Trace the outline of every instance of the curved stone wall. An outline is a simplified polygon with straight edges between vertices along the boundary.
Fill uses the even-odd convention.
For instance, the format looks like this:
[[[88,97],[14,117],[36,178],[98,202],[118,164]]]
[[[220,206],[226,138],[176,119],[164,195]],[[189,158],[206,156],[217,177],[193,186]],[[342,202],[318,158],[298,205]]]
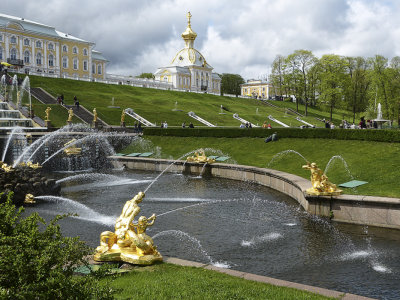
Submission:
[[[330,218],[335,221],[348,223],[400,229],[400,199],[394,198],[356,195],[324,196],[310,196],[305,193],[306,189],[312,186],[310,181],[298,176],[276,170],[240,165],[234,165],[218,163],[207,165],[192,163],[162,159],[130,157],[113,156],[112,159],[117,160],[126,166],[127,169],[154,171],[162,171],[183,173],[199,175],[199,174],[236,180],[249,181],[277,190],[289,196],[294,199],[309,213],[316,215]]]

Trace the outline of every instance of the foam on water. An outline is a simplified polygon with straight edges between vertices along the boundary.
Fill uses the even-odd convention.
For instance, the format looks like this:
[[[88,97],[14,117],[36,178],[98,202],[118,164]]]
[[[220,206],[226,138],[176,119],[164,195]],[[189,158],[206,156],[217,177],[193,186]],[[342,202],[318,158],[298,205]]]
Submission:
[[[372,264],[372,269],[376,271],[376,272],[383,273],[392,273],[392,271],[388,268],[383,265],[375,263]]]
[[[352,260],[364,258],[373,255],[373,251],[372,250],[364,251],[366,250],[361,250],[359,251],[355,251],[350,253],[346,253],[341,256],[341,260]]]
[[[287,223],[283,225],[287,226],[291,226],[290,227],[298,225],[295,223]]]
[[[183,202],[181,203],[188,202],[204,202],[215,201],[215,199],[196,198],[185,198],[167,197],[152,197],[145,200],[148,202]]]
[[[212,264],[212,265],[216,267],[221,268],[227,269],[231,267],[227,262],[216,262]]]
[[[261,236],[255,237],[248,241],[242,240],[241,245],[241,246],[246,247],[254,246],[261,243],[273,241],[279,239],[283,237],[283,235],[279,233],[274,232],[272,233],[266,234]]]

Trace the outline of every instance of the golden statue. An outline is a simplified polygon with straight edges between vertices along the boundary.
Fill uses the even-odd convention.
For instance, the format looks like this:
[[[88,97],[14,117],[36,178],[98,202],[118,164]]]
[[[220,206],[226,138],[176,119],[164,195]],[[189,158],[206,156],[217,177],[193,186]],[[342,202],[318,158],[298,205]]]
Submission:
[[[65,152],[68,156],[71,155],[77,155],[81,154],[81,149],[83,148],[79,148],[74,145],[72,145],[64,149],[64,154]],[[64,144],[64,148],[65,147],[77,141],[75,140],[77,139],[73,139],[68,142]]]
[[[94,123],[97,122],[97,112],[95,107],[93,110],[93,121]]]
[[[308,161],[307,165],[305,165],[301,168],[308,169],[311,171],[311,181],[312,187],[306,190],[307,193],[311,195],[339,195],[342,191],[343,190],[337,189],[336,185],[328,181],[328,177],[324,174],[322,170],[317,167],[316,163],[309,163]]]
[[[30,161],[29,160],[26,164],[26,166],[31,167],[29,168],[35,169],[42,168],[39,163],[34,164]]]
[[[121,124],[125,122],[125,114],[126,116],[125,110],[123,110],[121,116]]]
[[[7,165],[7,164],[1,161],[0,162],[0,168],[1,168],[6,172],[11,172],[13,169],[11,165]]]
[[[215,159],[209,158],[205,155],[205,151],[202,149],[200,149],[200,154],[196,151],[193,156],[191,156],[187,157],[187,162],[202,163],[208,163],[210,164],[215,162]]]
[[[72,122],[72,119],[74,115],[73,110],[71,107],[68,111],[69,116],[68,117],[67,122]]]
[[[32,204],[36,203],[36,202],[33,195],[31,194],[26,194],[24,201],[25,204]]]
[[[17,106],[20,106],[21,102],[20,91],[17,91]]]
[[[94,259],[96,261],[120,261],[142,265],[150,265],[157,261],[162,261],[162,257],[153,242],[152,238],[148,236],[145,232],[148,226],[152,226],[156,218],[154,213],[149,219],[143,216],[139,217],[137,224],[133,221],[140,211],[139,203],[141,203],[145,195],[143,192],[139,192],[134,198],[126,202],[123,208],[120,216],[117,220],[115,226],[115,232],[107,231],[100,234],[100,246],[96,248]]]
[[[49,117],[51,109],[50,107],[47,107],[45,111],[46,115],[46,117],[45,121],[50,121]]]

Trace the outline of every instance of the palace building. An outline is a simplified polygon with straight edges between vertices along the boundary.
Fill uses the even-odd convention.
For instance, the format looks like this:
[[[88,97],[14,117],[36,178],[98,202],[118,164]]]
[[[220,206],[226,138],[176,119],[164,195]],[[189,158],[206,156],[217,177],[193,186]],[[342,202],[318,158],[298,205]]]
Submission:
[[[270,95],[270,90],[271,86],[267,81],[261,80],[249,80],[245,83],[240,85],[241,89],[241,95],[244,96],[252,97],[257,98],[268,99]]]
[[[197,36],[197,34],[191,29],[191,15],[189,11],[187,15],[188,23],[186,30],[181,35],[186,46],[176,54],[169,66],[160,68],[155,73],[155,79],[159,81],[171,83],[174,88],[192,91],[215,93],[220,93],[221,79],[217,73],[213,73],[213,67],[210,66],[203,55],[199,51],[194,48],[194,42]]]
[[[106,64],[108,61],[102,56],[101,52],[94,50],[95,43],[87,41],[73,36],[69,34],[58,31],[54,27],[12,16],[0,14],[0,60],[11,64],[28,74],[62,77],[68,77],[93,80],[106,78]]]

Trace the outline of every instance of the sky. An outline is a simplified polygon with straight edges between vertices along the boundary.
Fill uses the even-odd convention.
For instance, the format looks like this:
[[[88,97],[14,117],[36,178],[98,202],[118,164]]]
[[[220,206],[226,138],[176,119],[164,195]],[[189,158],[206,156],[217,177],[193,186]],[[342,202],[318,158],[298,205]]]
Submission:
[[[158,67],[167,67],[177,52],[185,46],[180,34],[185,31],[187,24],[186,14],[190,10],[192,28],[197,34],[195,48],[201,52],[216,73],[232,73],[239,74],[245,79],[265,78],[271,71],[271,64],[277,55],[288,55],[299,49],[311,50],[317,57],[327,54],[370,57],[379,54],[391,58],[400,54],[400,0],[394,0],[201,0],[116,0],[110,1],[96,0],[1,0],[0,13],[16,16],[52,26],[58,30],[89,41],[97,43],[95,49],[101,52],[109,61],[106,73],[137,76],[143,72],[155,72]]]

